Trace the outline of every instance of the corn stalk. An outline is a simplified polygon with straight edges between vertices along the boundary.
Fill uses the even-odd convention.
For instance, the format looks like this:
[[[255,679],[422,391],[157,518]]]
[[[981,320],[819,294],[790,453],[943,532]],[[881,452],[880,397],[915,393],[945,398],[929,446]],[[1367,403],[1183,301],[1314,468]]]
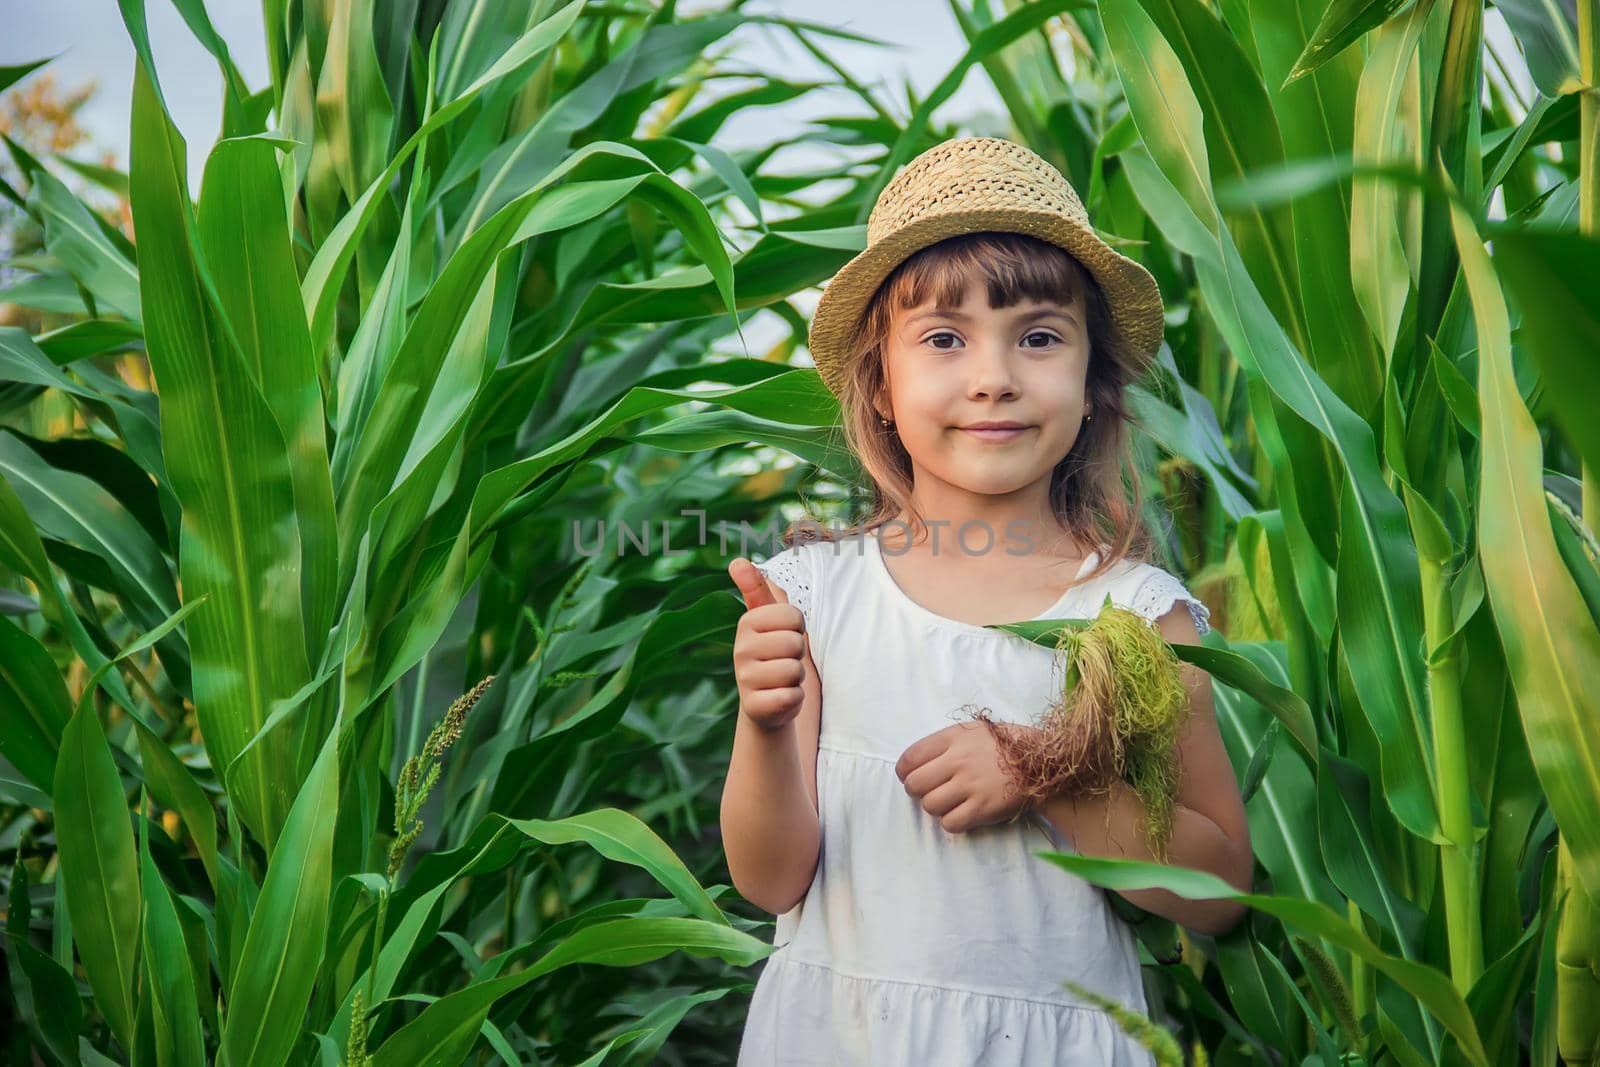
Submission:
[[[1578,876],[1564,835],[1559,839],[1556,892],[1565,895],[1556,942],[1557,993],[1557,1052],[1568,1064],[1591,1064],[1600,1053],[1600,1020],[1594,1008],[1600,1000],[1600,911],[1594,892]],[[1578,232],[1600,237],[1600,4],[1593,0],[1580,0],[1577,6],[1579,76],[1584,86],[1580,102],[1580,175]],[[1587,460],[1582,469],[1582,518],[1590,532],[1600,531],[1600,472]]]

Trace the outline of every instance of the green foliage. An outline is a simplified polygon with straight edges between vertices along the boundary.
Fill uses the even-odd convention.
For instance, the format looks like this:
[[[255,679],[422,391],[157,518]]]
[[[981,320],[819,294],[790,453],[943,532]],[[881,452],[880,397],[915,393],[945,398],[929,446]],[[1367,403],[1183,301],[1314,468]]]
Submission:
[[[1525,57],[1491,54],[1474,4],[1156,0],[952,6],[968,48],[926,100],[888,101],[843,71],[819,43],[841,34],[740,12],[572,3],[263,3],[272,84],[248,88],[199,0],[175,4],[224,77],[223,137],[207,148],[196,202],[138,0],[119,0],[136,57],[130,173],[89,176],[129,196],[136,243],[79,199],[54,164],[8,145],[27,188],[0,190],[43,233],[44,247],[10,262],[5,299],[67,324],[38,333],[0,326],[0,562],[9,588],[0,644],[0,808],[14,853],[5,939],[12,1047],[50,1062],[190,1063],[731,1062],[765,918],[735,908],[713,822],[733,723],[725,653],[738,608],[708,526],[776,516],[800,491],[822,510],[848,510],[861,475],[833,432],[838,407],[811,369],[784,364],[805,332],[793,295],[824,281],[865,242],[863,221],[894,166],[957,131],[935,123],[942,104],[980,66],[1010,112],[993,132],[1023,139],[1073,179],[1098,226],[1159,278],[1170,324],[1157,370],[1131,392],[1146,499],[1162,504],[1164,564],[1196,578],[1217,629],[1175,657],[1211,673],[1217,721],[1246,799],[1261,891],[1246,894],[1182,868],[1051,854],[1067,873],[1108,887],[1241,899],[1251,919],[1169,966],[1171,929],[1131,915],[1150,960],[1153,1021],[1200,1062],[1523,1063],[1593,1056],[1600,805],[1595,686],[1600,649],[1590,338],[1598,337],[1595,142],[1595,4],[1499,3]],[[820,87],[741,69],[755,86],[703,100],[751,23],[776,24],[824,59],[867,114],[823,118],[819,134],[859,150],[864,166],[775,173],[772,144],[736,152],[713,144],[730,118]],[[674,550],[625,553],[619,526],[645,520]],[[753,359],[742,326],[765,309],[784,336]],[[1545,96],[1521,101],[1500,70],[1523,61]],[[1006,629],[1053,643],[1039,622]]]
[[[775,226],[735,262],[726,198],[760,206],[752,160],[704,145],[721,120],[677,113],[712,72],[701,55],[741,21],[566,4],[267,5],[274,83],[252,93],[197,0],[177,6],[225,76],[224,136],[207,149],[196,203],[139,0],[120,5],[136,57],[127,194],[138,241],[131,246],[42,162],[14,147],[45,250],[8,266],[80,294],[89,316],[54,335],[0,331],[6,389],[0,563],[41,597],[0,629],[8,665],[0,801],[19,834],[44,821],[11,874],[24,899],[8,943],[22,1042],[63,1063],[96,1053],[119,1061],[275,1064],[339,1057],[411,1061],[410,1035],[425,1034],[437,1057],[458,1062],[480,1045],[525,1061],[644,1060],[696,1008],[737,1017],[743,969],[771,949],[729,914],[719,847],[702,836],[728,723],[705,679],[731,604],[639,557],[577,555],[573,522],[632,519],[626,472],[645,453],[672,457],[689,491],[670,512],[711,497],[725,516],[749,507],[734,476],[717,473],[693,409],[720,398],[742,441],[793,441],[783,416],[830,422],[835,408],[813,375],[745,357],[705,365],[705,351],[757,308],[826,277],[845,250]],[[30,403],[46,390],[79,404],[80,427],[35,423]],[[774,289],[758,264],[777,257],[791,273]],[[644,820],[669,822],[688,864]],[[79,972],[93,998],[54,996]]]

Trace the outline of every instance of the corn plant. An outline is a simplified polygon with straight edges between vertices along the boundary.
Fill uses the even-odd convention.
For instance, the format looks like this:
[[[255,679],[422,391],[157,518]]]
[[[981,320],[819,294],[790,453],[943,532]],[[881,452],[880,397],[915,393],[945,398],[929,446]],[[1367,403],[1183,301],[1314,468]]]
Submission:
[[[1162,968],[1165,1008],[1218,1059],[1503,1063],[1589,1062],[1595,1053],[1593,900],[1600,889],[1600,726],[1600,584],[1595,546],[1593,383],[1578,372],[1597,351],[1596,112],[1595,5],[1498,4],[1520,51],[1504,57],[1486,46],[1483,4],[1100,0],[1091,13],[1063,3],[1050,30],[998,55],[982,45],[1018,22],[1051,18],[1050,5],[959,8],[957,18],[1009,109],[1013,130],[1088,190],[1089,212],[1154,270],[1168,299],[1170,357],[1140,406],[1178,522],[1170,535],[1171,559],[1228,609],[1210,644],[1238,652],[1310,706],[1309,720],[1227,684],[1214,687],[1218,715],[1250,812],[1260,891],[1240,897],[1275,923],[1249,921],[1223,940],[1199,939],[1204,958]],[[1108,888],[1160,886],[1191,896],[1240,895],[1199,872],[1074,856],[1049,859]],[[1538,87],[1533,100],[1518,100],[1505,64],[1522,64]]]
[[[648,494],[628,485],[642,454],[678,467],[693,499],[746,518],[752,497],[701,457],[727,442],[782,441],[838,466],[836,454],[775,421],[781,413],[826,423],[831,402],[813,374],[760,358],[704,358],[756,308],[824,278],[846,254],[816,219],[768,226],[761,202],[805,185],[751,180],[765,153],[735,159],[709,142],[740,102],[689,107],[743,16],[599,4],[264,2],[271,85],[248,87],[199,0],[175,5],[223,75],[223,127],[193,191],[139,0],[120,9],[135,52],[129,172],[94,175],[131,201],[132,241],[74,194],[46,159],[7,145],[26,182],[0,191],[44,228],[45,252],[7,265],[25,278],[6,299],[44,303],[45,331],[0,330],[8,430],[0,436],[0,562],[20,594],[7,600],[0,747],[11,870],[6,949],[12,1041],[51,1062],[452,1063],[491,1049],[510,1060],[644,1062],[693,1011],[750,985],[740,971],[771,950],[725,903],[715,842],[697,841],[731,707],[706,676],[738,612],[707,567],[684,581],[654,559],[582,558],[567,539],[569,521],[625,518]],[[71,417],[40,423],[30,405],[40,397],[72,400]],[[694,870],[644,820],[671,821]],[[743,224],[730,202],[756,221],[742,248],[723,234]],[[694,1038],[726,1051],[722,1031]]]

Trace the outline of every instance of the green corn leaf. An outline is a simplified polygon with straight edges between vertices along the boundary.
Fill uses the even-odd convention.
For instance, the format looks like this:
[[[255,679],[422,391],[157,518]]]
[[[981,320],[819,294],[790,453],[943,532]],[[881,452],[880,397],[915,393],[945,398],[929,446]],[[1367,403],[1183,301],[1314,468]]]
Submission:
[[[584,842],[609,859],[643,868],[674,895],[692,914],[710,923],[726,925],[728,921],[678,856],[648,825],[629,813],[616,808],[604,808],[557,820],[511,819],[507,823],[519,832],[547,844]]]
[[[99,306],[111,309],[135,322],[140,321],[141,313],[138,273],[134,265],[103,231],[104,224],[57,179],[41,168],[33,176],[30,203],[44,221],[47,248],[93,297]]]
[[[218,858],[216,817],[210,802],[188,769],[160,737],[136,718],[132,720],[139,739],[142,767],[151,791],[162,805],[178,813],[193,838],[202,863],[214,889],[218,887]]]
[[[109,662],[63,594],[50,567],[42,541],[19,497],[6,478],[0,476],[0,560],[13,570],[33,581],[42,594],[40,609],[43,616],[65,633],[72,648],[86,664],[97,669]],[[118,674],[105,676],[102,685],[125,707],[133,707],[135,702]],[[4,332],[0,330],[0,347],[4,344]]]
[[[293,256],[276,155],[282,143],[266,137],[247,137],[219,141],[206,161],[196,227],[206,261],[212,265],[219,305],[240,345],[241,361],[283,432],[300,531],[301,577],[306,647],[314,657],[332,626],[337,595],[333,488],[329,473],[321,391]]]
[[[769,954],[772,946],[728,926],[691,918],[635,918],[601,922],[578,931],[521,972],[480,982],[439,999],[390,1037],[373,1055],[373,1066],[442,1067],[457,1065],[470,1050],[491,1007],[500,998],[561,967],[579,963],[626,967],[658,959],[678,950],[702,957],[716,957],[744,967]]]
[[[290,811],[253,910],[232,985],[227,1021],[221,1043],[229,1063],[276,1067],[286,1062],[302,1030],[302,1023],[323,956],[332,883],[333,838],[339,799],[338,729],[330,732]]]
[[[148,820],[141,819],[140,852],[142,907],[142,967],[145,978],[143,998],[150,1016],[158,1067],[204,1067],[206,1062],[202,1028],[188,949],[173,900],[148,850]]]
[[[102,564],[110,588],[117,592],[137,625],[149,629],[179,608],[178,595],[168,563],[150,533],[105,486],[83,474],[53,464],[13,434],[0,435],[0,469],[19,496],[38,530],[44,535],[79,548]]]
[[[72,933],[98,1007],[125,1050],[134,1049],[135,996],[140,938],[140,880],[127,798],[95,709],[81,708],[65,726],[53,791],[61,884],[72,915]]]
[[[1600,726],[1592,711],[1600,705],[1600,632],[1561,556],[1551,526],[1542,488],[1543,460],[1538,429],[1521,398],[1512,371],[1509,322],[1497,275],[1473,222],[1460,207],[1452,207],[1452,224],[1471,298],[1479,342],[1478,390],[1482,415],[1481,472],[1482,495],[1477,518],[1481,562],[1490,606],[1498,623],[1530,753],[1585,890],[1600,895],[1600,791]]]
[[[1382,25],[1410,0],[1336,0],[1327,7],[1283,83],[1284,87],[1311,73],[1340,53],[1369,31]],[[1424,10],[1431,5],[1425,1],[1416,5]]]
[[[21,861],[12,866],[9,901],[4,932],[4,950],[15,1018],[26,1024],[34,1039],[55,1062],[73,1067],[79,1063],[78,1045],[82,1024],[81,997],[74,976],[50,956],[34,947],[29,935],[31,909],[27,868]]]
[[[1582,84],[1582,53],[1576,21],[1576,5],[1535,0],[1497,0],[1495,7],[1505,18],[1517,43],[1527,58],[1527,65],[1535,83],[1544,95],[1554,97],[1578,91]]]
[[[170,480],[185,512],[179,546],[180,578],[186,598],[212,593],[210,604],[188,626],[194,673],[194,703],[213,766],[226,766],[266,719],[273,699],[292,693],[309,676],[299,581],[303,553],[296,516],[291,458],[276,420],[243,362],[240,347],[214,304],[216,288],[196,250],[195,222],[188,198],[183,145],[142,65],[135,76],[130,177],[139,244],[148,354],[162,396],[161,423]],[[245,823],[271,848],[302,774],[288,737],[260,746],[244,764],[236,802]]]
[[[1358,303],[1384,354],[1393,355],[1405,302],[1412,283],[1401,227],[1414,198],[1389,182],[1356,175],[1351,186],[1349,234],[1351,280]],[[1395,145],[1397,128],[1404,119],[1404,105],[1412,93],[1407,74],[1432,3],[1428,0],[1415,4],[1405,16],[1387,23],[1372,36],[1372,48],[1361,73],[1353,113],[1352,160],[1359,164],[1398,164],[1402,157]],[[1324,37],[1340,8],[1347,17],[1357,5],[1365,11],[1390,6],[1388,1],[1358,0],[1358,4],[1342,3],[1332,5],[1306,48],[1307,54],[1321,41],[1324,48],[1334,36]],[[1304,52],[1295,70],[1307,62]]]
[[[0,617],[0,662],[5,663],[0,679],[0,755],[42,790],[52,791],[61,739],[72,712],[70,698],[57,665],[45,647],[36,638],[4,617]]]
[[[1600,287],[1600,238],[1576,233],[1498,228],[1491,233],[1499,276],[1523,313],[1520,337],[1545,379],[1544,399],[1589,470],[1600,470],[1600,420],[1594,419],[1594,353],[1600,352],[1600,317],[1593,295]]]
[[[0,90],[4,90],[50,62],[56,57],[47,58],[21,64],[0,66]]]
[[[1245,893],[1209,872],[1140,861],[1039,851],[1037,855],[1092,884],[1112,890],[1162,889],[1189,899],[1233,899],[1281,920],[1286,925],[1322,938],[1365,961],[1394,980],[1421,1003],[1456,1037],[1468,1061],[1481,1067],[1488,1067],[1487,1055],[1473,1017],[1447,976],[1428,966],[1389,955],[1371,941],[1367,935],[1325,905],[1310,900]]]

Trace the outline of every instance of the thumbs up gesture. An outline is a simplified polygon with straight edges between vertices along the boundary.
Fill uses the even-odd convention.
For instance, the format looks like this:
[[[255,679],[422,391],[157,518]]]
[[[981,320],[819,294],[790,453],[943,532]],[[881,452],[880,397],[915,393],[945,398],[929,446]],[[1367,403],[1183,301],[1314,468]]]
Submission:
[[[752,562],[741,556],[730,563],[728,572],[744,598],[746,609],[737,626],[733,649],[734,672],[738,687],[741,712],[763,730],[778,730],[792,721],[802,709],[805,669],[803,659],[809,649],[803,613],[789,602],[784,588],[768,581]]]

